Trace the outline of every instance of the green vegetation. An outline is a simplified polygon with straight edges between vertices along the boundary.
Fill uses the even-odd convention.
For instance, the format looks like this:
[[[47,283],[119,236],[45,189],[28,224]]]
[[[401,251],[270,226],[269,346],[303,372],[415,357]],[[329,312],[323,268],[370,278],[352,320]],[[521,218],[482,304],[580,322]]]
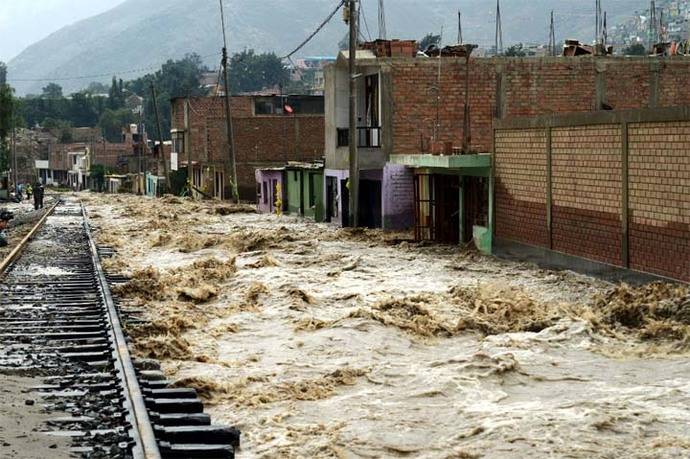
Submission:
[[[230,77],[231,89],[232,93],[258,91],[265,88],[269,88],[277,86],[283,86],[290,81],[289,71],[284,66],[281,60],[273,53],[255,54],[255,51],[250,49],[234,55],[231,59],[230,66]]]
[[[105,176],[114,173],[111,169],[106,166],[100,164],[92,165],[89,172],[91,177],[94,181],[97,191],[105,191]]]
[[[648,54],[646,47],[642,44],[633,44],[623,49],[623,53],[624,55],[633,56],[644,56]]]
[[[418,49],[421,51],[425,51],[432,45],[437,47],[441,45],[441,35],[436,35],[429,33],[421,39],[418,43]]]
[[[526,57],[528,54],[526,50],[525,51],[524,46],[522,43],[518,43],[507,48],[504,53],[504,56],[509,57]]]

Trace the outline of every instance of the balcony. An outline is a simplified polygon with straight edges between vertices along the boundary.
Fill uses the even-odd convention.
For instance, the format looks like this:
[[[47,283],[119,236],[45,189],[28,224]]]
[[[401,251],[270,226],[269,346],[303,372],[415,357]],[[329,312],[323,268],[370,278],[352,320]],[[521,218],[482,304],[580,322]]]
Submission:
[[[357,127],[357,134],[358,148],[381,148],[382,144],[381,131],[381,127]],[[340,148],[349,146],[349,128],[337,128],[337,147]]]

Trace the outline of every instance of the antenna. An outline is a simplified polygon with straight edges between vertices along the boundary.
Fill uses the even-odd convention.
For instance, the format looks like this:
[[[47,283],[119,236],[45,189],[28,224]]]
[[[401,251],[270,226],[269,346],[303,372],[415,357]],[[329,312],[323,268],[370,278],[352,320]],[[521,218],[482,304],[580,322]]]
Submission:
[[[462,14],[460,10],[458,10],[458,42],[459,44],[463,44],[462,22]]]
[[[549,45],[549,53],[552,57],[557,55],[555,35],[555,29],[554,14],[553,10],[551,11],[550,20]]]
[[[379,0],[378,18],[379,24],[379,39],[383,40],[387,40],[387,35],[386,20],[385,15],[384,0]]]
[[[495,45],[496,55],[503,55],[503,43],[502,28],[501,19],[500,4],[500,0],[497,0],[496,20],[496,24]]]

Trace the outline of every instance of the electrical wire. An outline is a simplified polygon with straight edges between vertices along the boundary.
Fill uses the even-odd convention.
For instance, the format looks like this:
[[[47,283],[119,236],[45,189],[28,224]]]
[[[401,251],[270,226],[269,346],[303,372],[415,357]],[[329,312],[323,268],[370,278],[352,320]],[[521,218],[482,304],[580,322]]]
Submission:
[[[331,20],[340,9],[342,7],[343,7],[347,0],[341,0],[336,7],[317,28],[314,32],[309,35],[300,45],[296,47],[293,51],[286,55],[281,57],[281,59],[287,59],[291,57],[298,52],[312,40]]]
[[[110,77],[114,75],[117,76],[136,73],[140,73],[153,70],[160,70],[165,63],[165,62],[159,65],[119,71],[115,71],[99,74],[74,76],[70,77],[40,78],[15,78],[8,74],[8,82],[48,82],[69,81],[89,79],[96,79]],[[205,59],[218,56],[222,53],[219,52],[199,57]]]
[[[369,29],[368,24],[364,10],[363,0],[360,0],[359,13],[359,15],[362,19],[364,23],[368,38],[368,41],[372,41],[372,36]],[[362,38],[364,38],[363,35]]]

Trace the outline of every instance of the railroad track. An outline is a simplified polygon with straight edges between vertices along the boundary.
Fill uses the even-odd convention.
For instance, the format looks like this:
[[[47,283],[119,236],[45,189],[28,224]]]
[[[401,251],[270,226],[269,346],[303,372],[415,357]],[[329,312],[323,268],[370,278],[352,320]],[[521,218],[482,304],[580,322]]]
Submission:
[[[101,265],[101,257],[112,255],[112,249],[96,247],[83,207],[77,201],[59,202],[9,258],[0,285],[0,372],[41,377],[42,384],[29,388],[42,400],[45,410],[56,415],[45,426],[45,435],[72,438],[72,455],[89,458],[233,458],[241,436],[237,429],[213,425],[194,389],[172,388],[155,362],[138,362],[132,359],[121,322],[141,320],[129,312],[120,310],[110,291],[109,282],[123,282],[122,276],[107,276]]]

